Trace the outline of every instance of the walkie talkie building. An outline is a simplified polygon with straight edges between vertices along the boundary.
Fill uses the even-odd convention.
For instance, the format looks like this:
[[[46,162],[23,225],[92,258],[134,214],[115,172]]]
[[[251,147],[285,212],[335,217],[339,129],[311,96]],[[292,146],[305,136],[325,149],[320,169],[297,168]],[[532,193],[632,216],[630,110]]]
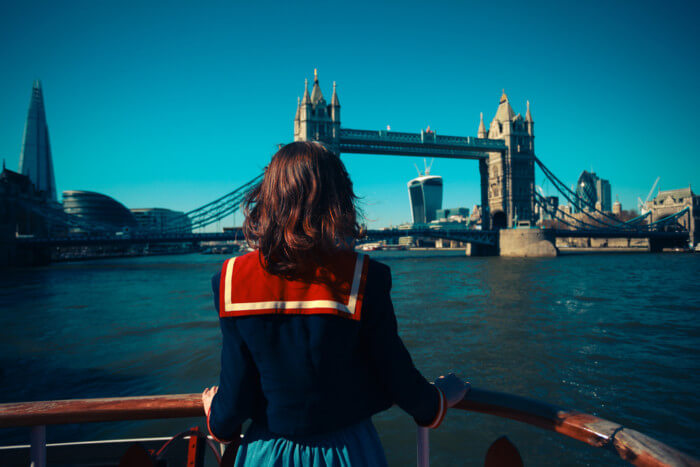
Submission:
[[[436,219],[436,211],[442,207],[443,184],[442,177],[433,175],[422,175],[408,182],[408,190],[413,224],[424,224]]]

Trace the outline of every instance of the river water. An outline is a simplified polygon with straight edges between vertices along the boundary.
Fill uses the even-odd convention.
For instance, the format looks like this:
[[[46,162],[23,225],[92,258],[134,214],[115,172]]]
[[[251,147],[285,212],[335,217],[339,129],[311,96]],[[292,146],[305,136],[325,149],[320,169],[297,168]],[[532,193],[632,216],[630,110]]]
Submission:
[[[392,292],[401,334],[419,369],[430,379],[452,370],[479,387],[509,392],[592,413],[633,428],[700,458],[700,254],[638,254],[567,256],[551,259],[469,258],[458,252],[374,252],[372,256],[392,267],[394,288]],[[56,264],[43,268],[0,271],[0,402],[53,399],[200,392],[203,387],[218,382],[220,336],[209,281],[224,257],[193,254],[180,256],[143,257]],[[451,410],[442,426],[431,433],[431,462],[435,466],[481,465],[487,448],[499,435],[507,434],[521,452],[526,465],[625,465],[611,454],[550,432],[490,416]],[[47,428],[49,442],[173,434],[199,422],[195,419],[75,425]],[[374,417],[391,466],[415,465],[415,428],[410,417],[395,408]],[[27,443],[28,429],[0,430],[1,444]]]

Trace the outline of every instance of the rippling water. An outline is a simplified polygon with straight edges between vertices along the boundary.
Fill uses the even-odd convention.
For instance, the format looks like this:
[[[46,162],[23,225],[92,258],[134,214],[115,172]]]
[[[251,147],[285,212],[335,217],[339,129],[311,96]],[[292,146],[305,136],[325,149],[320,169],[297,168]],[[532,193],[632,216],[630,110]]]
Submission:
[[[402,336],[420,370],[431,379],[449,370],[467,378],[475,386],[518,394],[578,409],[615,421],[700,457],[700,255],[648,254],[572,256],[549,259],[469,258],[455,252],[378,252],[372,256],[392,266],[394,282],[393,297]],[[190,255],[103,260],[0,272],[0,402],[50,399],[199,392],[218,378],[220,336],[210,290],[210,278],[224,258],[219,256]],[[526,465],[615,465],[615,456],[549,432],[490,416],[451,411],[442,427],[431,434],[432,465],[482,465],[486,448],[499,436],[506,433],[520,450]],[[202,420],[193,419],[48,427],[47,438],[51,441],[172,434]],[[410,418],[396,408],[374,417],[391,465],[415,465],[415,428]],[[29,430],[0,430],[3,444],[26,443]]]

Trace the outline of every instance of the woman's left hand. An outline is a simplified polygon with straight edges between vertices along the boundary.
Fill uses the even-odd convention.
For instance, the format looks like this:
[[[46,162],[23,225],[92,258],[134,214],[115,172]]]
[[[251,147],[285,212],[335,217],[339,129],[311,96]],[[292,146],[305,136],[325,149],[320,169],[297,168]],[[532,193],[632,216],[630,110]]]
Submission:
[[[434,383],[443,393],[447,401],[447,407],[453,407],[462,400],[471,387],[470,383],[464,381],[459,378],[453,373],[450,373],[446,376],[441,376],[436,379]]]
[[[202,401],[204,408],[204,413],[208,416],[213,398],[218,390],[218,386],[214,386],[210,388],[205,388],[202,394]]]

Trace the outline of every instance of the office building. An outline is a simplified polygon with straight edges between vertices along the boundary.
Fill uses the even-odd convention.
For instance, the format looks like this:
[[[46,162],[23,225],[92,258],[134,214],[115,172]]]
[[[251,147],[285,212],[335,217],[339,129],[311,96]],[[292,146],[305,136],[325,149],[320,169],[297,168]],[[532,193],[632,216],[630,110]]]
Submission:
[[[139,231],[146,233],[191,233],[191,222],[188,216],[184,212],[161,208],[142,208],[138,209],[130,209],[135,218],[138,225]]]
[[[605,212],[609,212],[612,210],[611,191],[611,186],[609,181],[604,179],[598,178],[596,181],[596,188],[597,200],[600,204],[601,210]]]
[[[422,175],[408,182],[408,188],[412,219],[412,224],[423,224],[428,223],[436,219],[436,211],[442,208],[443,184],[442,176],[429,175],[429,171],[426,175]]]

